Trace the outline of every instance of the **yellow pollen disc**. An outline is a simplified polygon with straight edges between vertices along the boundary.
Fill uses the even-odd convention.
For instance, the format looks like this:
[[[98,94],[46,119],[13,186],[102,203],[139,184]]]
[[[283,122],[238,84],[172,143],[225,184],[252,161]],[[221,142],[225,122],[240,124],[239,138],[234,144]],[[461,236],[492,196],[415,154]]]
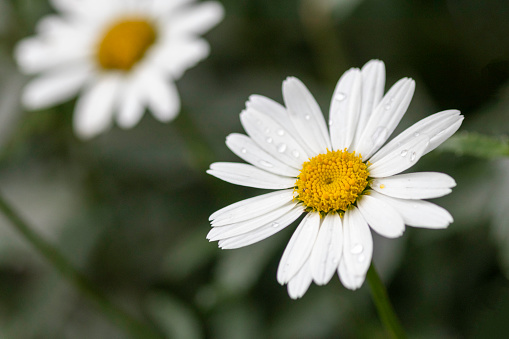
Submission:
[[[349,205],[355,202],[357,198],[363,191],[368,183],[367,179],[369,175],[366,164],[362,163],[362,156],[345,151],[329,151],[325,154],[321,154],[305,162],[295,184],[295,191],[298,195],[296,199],[303,202],[307,207],[315,211],[326,213],[336,211],[345,211]]]
[[[156,41],[156,32],[152,24],[142,19],[126,19],[113,24],[106,32],[99,44],[97,54],[97,60],[102,69],[109,70],[113,69],[127,71],[131,69],[136,63],[142,59],[148,49]]]

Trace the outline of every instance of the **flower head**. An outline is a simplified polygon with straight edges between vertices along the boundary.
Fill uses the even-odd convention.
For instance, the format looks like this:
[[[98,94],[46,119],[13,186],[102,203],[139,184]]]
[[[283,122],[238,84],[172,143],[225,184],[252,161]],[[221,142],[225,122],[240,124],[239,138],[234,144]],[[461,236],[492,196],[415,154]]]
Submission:
[[[23,39],[16,47],[15,57],[23,73],[40,75],[26,85],[22,99],[25,106],[30,109],[41,109],[66,101],[81,91],[74,113],[74,129],[81,138],[93,137],[108,128],[115,119],[120,127],[129,128],[137,124],[147,106],[159,121],[173,120],[180,110],[180,99],[174,83],[186,70],[209,55],[209,44],[198,36],[207,31],[223,18],[223,8],[218,2],[211,1],[193,5],[183,0],[80,0],[51,0],[59,14],[45,17],[38,23],[36,36]]]
[[[285,250],[278,267],[277,280],[282,284],[288,284],[289,295],[294,299],[303,296],[313,280],[318,285],[327,284],[336,271],[344,286],[350,289],[358,289],[363,283],[372,258],[373,242],[370,228],[385,237],[394,238],[402,235],[405,225],[428,228],[446,228],[454,219],[445,209],[423,199],[434,198],[449,194],[456,181],[446,174],[431,172],[400,174],[452,135],[461,125],[463,117],[458,110],[441,111],[420,121],[386,143],[409,106],[415,87],[414,80],[407,78],[400,79],[384,96],[385,67],[382,61],[372,60],[361,69],[352,68],[341,77],[334,92],[329,111],[329,131],[317,102],[302,82],[292,76],[283,82],[283,95],[285,107],[263,96],[252,95],[240,117],[242,124],[248,135],[230,134],[225,143],[237,155],[250,164],[236,163],[213,163],[207,172],[230,183],[275,191],[235,203],[214,213],[210,217],[212,228],[207,237],[211,241],[219,241],[219,247],[226,249],[243,247],[267,238],[291,224],[304,213],[304,217],[294,232]]]

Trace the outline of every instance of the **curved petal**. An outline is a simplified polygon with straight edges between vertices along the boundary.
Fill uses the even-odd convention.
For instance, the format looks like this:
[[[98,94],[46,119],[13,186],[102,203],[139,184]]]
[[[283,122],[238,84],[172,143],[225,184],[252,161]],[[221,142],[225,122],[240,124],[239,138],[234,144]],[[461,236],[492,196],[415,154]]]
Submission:
[[[320,217],[319,213],[308,213],[299,225],[292,236],[285,250],[278,266],[277,277],[278,282],[283,285],[289,281],[300,269],[308,258],[313,248],[320,224]]]
[[[300,298],[305,294],[312,282],[312,277],[310,267],[310,260],[308,259],[302,266],[298,272],[292,277],[288,283],[287,290],[289,295],[292,299],[296,299]]]
[[[244,221],[226,225],[213,227],[208,233],[207,238],[210,241],[216,241],[236,236],[247,233],[264,225],[272,224],[282,216],[286,214],[296,206],[297,202],[289,202],[284,205],[264,214],[254,218]]]
[[[352,68],[343,74],[339,80],[335,89],[331,103],[329,115],[330,136],[333,150],[342,150],[350,147],[353,140],[359,117],[361,105],[361,88],[362,78],[360,70],[356,68]]]
[[[260,147],[277,159],[286,164],[299,170],[302,168],[302,164],[309,159],[309,156],[297,141],[291,135],[288,131],[285,126],[281,125],[266,115],[257,111],[248,108],[240,114],[241,123],[248,134]]]
[[[429,143],[429,137],[425,135],[420,135],[411,139],[392,150],[383,157],[367,166],[370,176],[374,178],[387,177],[401,172],[411,167],[418,161],[425,151]]]
[[[127,82],[123,87],[119,104],[119,108],[116,116],[117,124],[122,128],[126,129],[131,128],[137,124],[141,119],[143,115],[145,110],[143,97],[142,92],[139,88],[136,77]]]
[[[167,28],[171,30],[177,35],[199,35],[204,33],[219,23],[224,18],[224,8],[219,2],[213,1],[206,2],[203,2],[181,10],[167,23],[171,26]]]
[[[385,66],[383,62],[379,60],[371,60],[363,66],[361,70],[362,78],[362,90],[360,114],[356,128],[354,141],[351,148],[356,150],[356,146],[359,142],[361,136],[366,127],[368,120],[383,97],[385,84]]]
[[[386,201],[389,204],[401,215],[405,223],[410,226],[434,229],[441,229],[446,228],[449,224],[453,222],[453,218],[447,210],[439,206],[427,201],[402,199],[394,198],[372,191],[370,194],[378,199]]]
[[[120,84],[120,79],[116,76],[111,75],[102,77],[88,88],[84,92],[77,100],[74,116],[74,128],[77,135],[84,139],[93,137],[107,129],[111,125],[114,106],[116,102],[118,89]]]
[[[367,223],[359,211],[355,206],[346,211],[343,220],[343,237],[344,241],[343,248],[343,260],[347,270],[354,277],[356,282],[363,282],[366,274],[371,262],[373,251],[373,242],[371,232]]]
[[[222,226],[227,224],[236,223],[260,216],[286,204],[293,200],[293,189],[286,190],[281,190],[261,195],[234,203],[219,210],[212,214],[209,218],[211,222],[212,226]]]
[[[430,143],[427,147],[423,155],[432,150],[456,131],[463,118],[458,110],[447,110],[429,116],[419,121],[398,135],[369,159],[372,163],[376,162],[402,144],[409,142],[412,139],[426,134],[430,139]]]
[[[324,218],[319,231],[309,260],[313,279],[318,285],[324,285],[328,283],[338,268],[343,249],[343,229],[341,219],[339,214],[332,214],[328,213]]]
[[[73,97],[85,83],[87,79],[91,76],[91,67],[87,64],[81,64],[76,67],[68,68],[68,67],[51,71],[36,78],[29,82],[25,88],[23,93],[22,100],[23,104],[29,109],[40,109],[49,107],[53,105],[61,103]]]
[[[147,101],[148,107],[151,111],[154,117],[160,121],[165,122],[173,120],[179,112],[180,108],[180,98],[178,92],[174,83],[170,81],[165,80],[161,74],[157,74],[154,70],[146,70],[140,77],[142,82],[140,88],[143,92],[143,96]]]
[[[241,134],[234,133],[229,135],[226,139],[226,144],[231,151],[244,160],[259,168],[275,174],[292,177],[296,177],[300,174],[298,170],[283,163],[264,151],[249,137]]]
[[[363,195],[357,202],[358,208],[364,218],[371,228],[381,235],[388,238],[396,238],[402,235],[405,229],[405,225],[403,219],[391,205],[382,200],[370,195]]]
[[[356,147],[355,151],[363,156],[363,160],[368,160],[385,142],[395,129],[408,107],[413,95],[415,87],[415,82],[411,79],[407,78],[403,78],[394,85],[392,87],[380,102],[371,116],[368,121],[366,127],[359,140],[359,144]]]
[[[323,115],[315,99],[303,83],[295,77],[288,77],[283,83],[282,89],[285,105],[295,128],[299,134],[306,142],[310,149],[314,151],[314,155],[326,153],[327,149],[332,149],[327,129]]]
[[[292,210],[281,217],[271,222],[256,229],[240,235],[231,237],[226,239],[220,240],[218,244],[221,249],[233,249],[247,246],[267,238],[280,231],[295,221],[304,211],[303,205],[296,205]]]
[[[414,173],[402,174],[384,178],[374,179],[371,186],[374,190],[386,195],[397,198],[410,199],[425,199],[441,197],[448,194],[452,191],[451,188],[456,186],[455,180],[447,174],[435,172],[418,172]]]
[[[243,186],[267,189],[283,189],[293,187],[295,183],[295,179],[281,176],[273,174],[257,168],[251,165],[240,163],[225,163],[219,162],[211,164],[210,169],[206,172],[212,175],[227,182]]]
[[[193,67],[208,56],[210,52],[210,45],[204,39],[191,37],[175,37],[159,45],[148,51],[149,54],[147,59],[153,62],[162,69],[170,73],[173,79],[179,79],[184,73],[188,69]]]

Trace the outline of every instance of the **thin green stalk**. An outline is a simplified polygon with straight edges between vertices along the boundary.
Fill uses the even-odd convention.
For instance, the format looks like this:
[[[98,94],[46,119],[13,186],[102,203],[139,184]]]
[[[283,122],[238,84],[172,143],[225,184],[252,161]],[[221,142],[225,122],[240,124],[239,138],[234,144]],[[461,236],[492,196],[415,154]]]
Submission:
[[[77,289],[86,297],[95,303],[96,305],[113,323],[122,328],[134,338],[160,339],[164,337],[159,334],[150,327],[119,308],[115,305],[102,293],[59,252],[57,248],[52,245],[35,232],[19,215],[0,194],[0,210],[11,223],[36,250],[45,257],[48,262],[56,269]]]
[[[398,319],[390,302],[386,289],[374,267],[372,262],[367,274],[367,278],[371,291],[372,297],[380,318],[392,338],[407,338],[406,334]]]

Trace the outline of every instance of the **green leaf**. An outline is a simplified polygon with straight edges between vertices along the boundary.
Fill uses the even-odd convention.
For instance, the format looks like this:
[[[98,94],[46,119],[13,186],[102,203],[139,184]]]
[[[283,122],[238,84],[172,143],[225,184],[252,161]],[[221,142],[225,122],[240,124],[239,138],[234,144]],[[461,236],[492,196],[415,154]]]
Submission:
[[[466,155],[492,159],[490,158],[505,157],[509,156],[509,138],[506,136],[493,137],[477,133],[462,132],[452,137],[439,148],[442,151],[449,151],[454,152],[459,155]]]

